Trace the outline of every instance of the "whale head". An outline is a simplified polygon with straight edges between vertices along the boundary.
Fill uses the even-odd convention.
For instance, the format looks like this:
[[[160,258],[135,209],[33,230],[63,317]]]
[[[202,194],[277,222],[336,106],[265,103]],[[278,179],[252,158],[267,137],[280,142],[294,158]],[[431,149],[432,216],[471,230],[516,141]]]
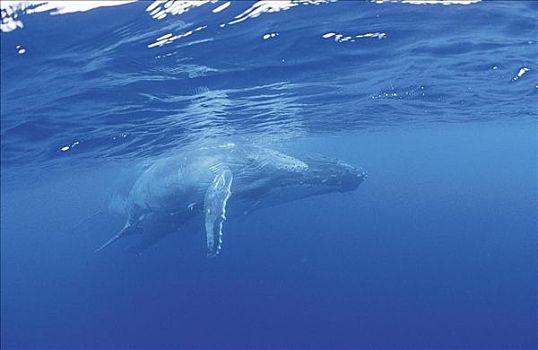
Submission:
[[[363,169],[349,164],[342,161],[322,158],[316,159],[306,159],[305,162],[309,167],[306,173],[304,183],[315,189],[317,193],[342,192],[347,192],[355,190],[368,176],[367,172]]]

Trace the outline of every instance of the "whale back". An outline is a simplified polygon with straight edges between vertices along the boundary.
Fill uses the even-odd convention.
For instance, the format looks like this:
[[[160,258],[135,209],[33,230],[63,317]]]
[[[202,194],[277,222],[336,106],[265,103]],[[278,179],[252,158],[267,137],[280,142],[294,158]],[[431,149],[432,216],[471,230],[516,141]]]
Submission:
[[[207,189],[216,174],[225,167],[233,173],[234,183],[232,190],[232,201],[255,202],[265,199],[272,203],[286,202],[328,192],[343,191],[355,189],[365,177],[365,173],[344,163],[324,158],[306,157],[302,160],[275,150],[249,145],[239,145],[232,143],[208,145],[184,151],[171,157],[159,159],[142,174],[132,187],[128,199],[131,206],[151,211],[179,212],[193,204],[201,204]]]

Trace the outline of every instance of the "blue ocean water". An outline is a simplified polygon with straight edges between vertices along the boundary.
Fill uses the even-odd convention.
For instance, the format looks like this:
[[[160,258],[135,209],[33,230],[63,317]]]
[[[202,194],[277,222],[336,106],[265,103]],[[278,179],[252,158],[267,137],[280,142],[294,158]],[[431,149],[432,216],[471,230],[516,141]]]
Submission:
[[[2,11],[1,70],[1,349],[538,349],[537,104],[537,3],[529,1],[491,2],[465,1],[294,1],[252,1],[142,2],[94,8],[75,12],[65,3],[3,5]],[[185,146],[206,140],[222,140],[258,144],[294,155],[322,154],[368,169],[369,177],[356,191],[317,196],[253,212],[245,217],[229,216],[225,224],[223,252],[215,259],[205,258],[205,235],[197,229],[170,235],[138,256],[129,252],[127,239],[96,255],[93,250],[119,230],[126,219],[115,210],[140,173],[140,165],[170,154],[180,154]]]

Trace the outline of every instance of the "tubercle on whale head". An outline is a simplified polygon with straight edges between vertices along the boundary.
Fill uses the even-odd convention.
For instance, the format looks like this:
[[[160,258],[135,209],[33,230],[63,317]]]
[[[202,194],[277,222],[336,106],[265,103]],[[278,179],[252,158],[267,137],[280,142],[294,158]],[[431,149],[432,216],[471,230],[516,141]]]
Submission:
[[[347,164],[341,163],[343,167],[344,171],[341,182],[339,192],[345,192],[352,191],[358,188],[358,187],[363,181],[367,179],[368,175],[367,171],[361,168],[357,168]]]
[[[323,186],[323,192],[347,192],[355,190],[368,176],[367,171],[338,160],[319,159],[315,160],[312,159],[307,161],[309,169],[306,182],[312,185]]]

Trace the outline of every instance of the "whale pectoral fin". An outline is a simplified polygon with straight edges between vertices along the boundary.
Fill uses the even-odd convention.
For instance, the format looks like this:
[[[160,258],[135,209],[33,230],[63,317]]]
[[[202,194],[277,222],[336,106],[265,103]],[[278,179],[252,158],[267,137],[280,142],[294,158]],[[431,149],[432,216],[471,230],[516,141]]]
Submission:
[[[138,228],[130,224],[130,222],[127,222],[123,228],[115,235],[110,239],[99,247],[93,252],[97,253],[103,250],[116,241],[125,236],[136,232],[138,231]]]
[[[233,177],[232,172],[228,169],[224,169],[216,175],[206,192],[204,202],[205,224],[208,254],[209,257],[215,257],[220,252],[222,241],[222,227],[223,223],[226,219],[225,215],[227,202],[231,195],[231,190],[230,190]]]
[[[97,253],[103,250],[116,241],[122,237],[123,236],[118,233],[106,242],[96,249],[95,248],[94,252]]]

